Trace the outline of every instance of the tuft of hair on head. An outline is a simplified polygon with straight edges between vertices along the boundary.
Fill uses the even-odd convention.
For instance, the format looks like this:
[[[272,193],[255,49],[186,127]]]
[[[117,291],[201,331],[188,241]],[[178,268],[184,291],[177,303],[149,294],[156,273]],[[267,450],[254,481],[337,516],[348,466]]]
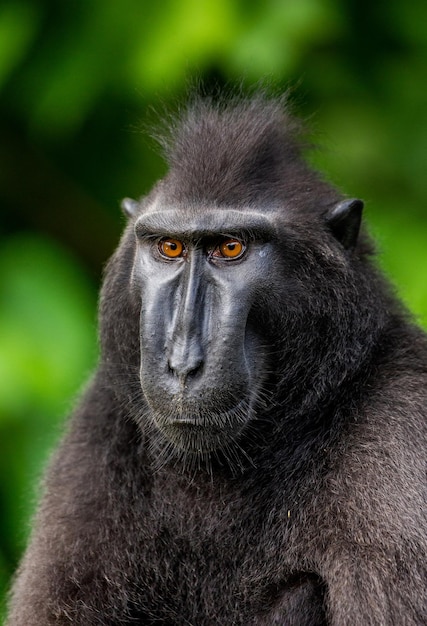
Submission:
[[[215,99],[211,97],[194,97],[190,102],[168,126],[168,131],[156,137],[162,146],[170,168],[167,183],[173,186],[174,196],[177,200],[211,201],[228,204],[246,204],[255,198],[259,200],[263,196],[283,198],[290,180],[294,179],[298,169],[307,181],[307,168],[302,157],[302,151],[310,145],[305,139],[305,130],[302,123],[290,114],[287,92],[279,97],[271,97],[261,91],[249,97],[238,96]]]

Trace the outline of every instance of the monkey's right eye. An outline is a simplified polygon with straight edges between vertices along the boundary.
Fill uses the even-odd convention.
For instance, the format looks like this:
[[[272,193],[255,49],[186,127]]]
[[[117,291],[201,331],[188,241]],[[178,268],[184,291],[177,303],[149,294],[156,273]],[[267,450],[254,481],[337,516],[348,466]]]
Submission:
[[[173,259],[185,256],[185,248],[182,242],[176,239],[164,238],[158,244],[158,248],[161,255],[162,256],[169,259]]]

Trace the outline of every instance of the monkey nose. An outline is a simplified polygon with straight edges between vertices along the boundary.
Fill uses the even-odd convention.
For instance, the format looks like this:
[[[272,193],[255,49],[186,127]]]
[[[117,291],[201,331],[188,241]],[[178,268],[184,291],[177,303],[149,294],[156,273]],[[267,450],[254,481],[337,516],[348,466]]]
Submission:
[[[186,381],[189,378],[194,377],[201,372],[203,366],[204,360],[203,354],[200,346],[197,341],[196,343],[191,342],[191,344],[186,346],[181,346],[175,343],[170,352],[168,362],[169,371],[179,378],[182,383]]]

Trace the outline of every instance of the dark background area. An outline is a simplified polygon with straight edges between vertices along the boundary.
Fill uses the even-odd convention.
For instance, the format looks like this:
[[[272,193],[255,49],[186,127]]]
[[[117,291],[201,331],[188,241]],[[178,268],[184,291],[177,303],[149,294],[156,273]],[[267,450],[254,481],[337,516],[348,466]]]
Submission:
[[[103,267],[118,241],[124,220],[118,207],[122,196],[142,196],[166,170],[156,146],[144,130],[156,120],[156,112],[181,102],[195,77],[209,88],[242,84],[250,88],[264,79],[278,92],[292,87],[294,110],[307,122],[320,149],[310,158],[345,194],[366,200],[366,219],[379,243],[379,261],[416,317],[427,326],[427,3],[423,0],[345,0],[160,0],[156,3],[146,0],[14,0],[0,2],[0,556],[0,591],[2,598],[26,541],[39,478],[75,397],[96,364],[96,300]]]

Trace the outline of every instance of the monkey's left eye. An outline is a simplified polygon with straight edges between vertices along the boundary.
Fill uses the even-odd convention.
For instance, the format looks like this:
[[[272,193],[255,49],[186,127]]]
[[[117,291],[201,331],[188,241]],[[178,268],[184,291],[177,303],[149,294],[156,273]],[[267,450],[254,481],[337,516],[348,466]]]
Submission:
[[[184,256],[185,250],[183,243],[181,241],[174,239],[165,238],[158,243],[158,247],[159,251],[162,256],[167,258],[172,259],[178,258]]]
[[[232,259],[237,259],[241,257],[245,251],[246,248],[242,242],[234,238],[230,238],[223,241],[213,250],[212,256],[217,258]]]

